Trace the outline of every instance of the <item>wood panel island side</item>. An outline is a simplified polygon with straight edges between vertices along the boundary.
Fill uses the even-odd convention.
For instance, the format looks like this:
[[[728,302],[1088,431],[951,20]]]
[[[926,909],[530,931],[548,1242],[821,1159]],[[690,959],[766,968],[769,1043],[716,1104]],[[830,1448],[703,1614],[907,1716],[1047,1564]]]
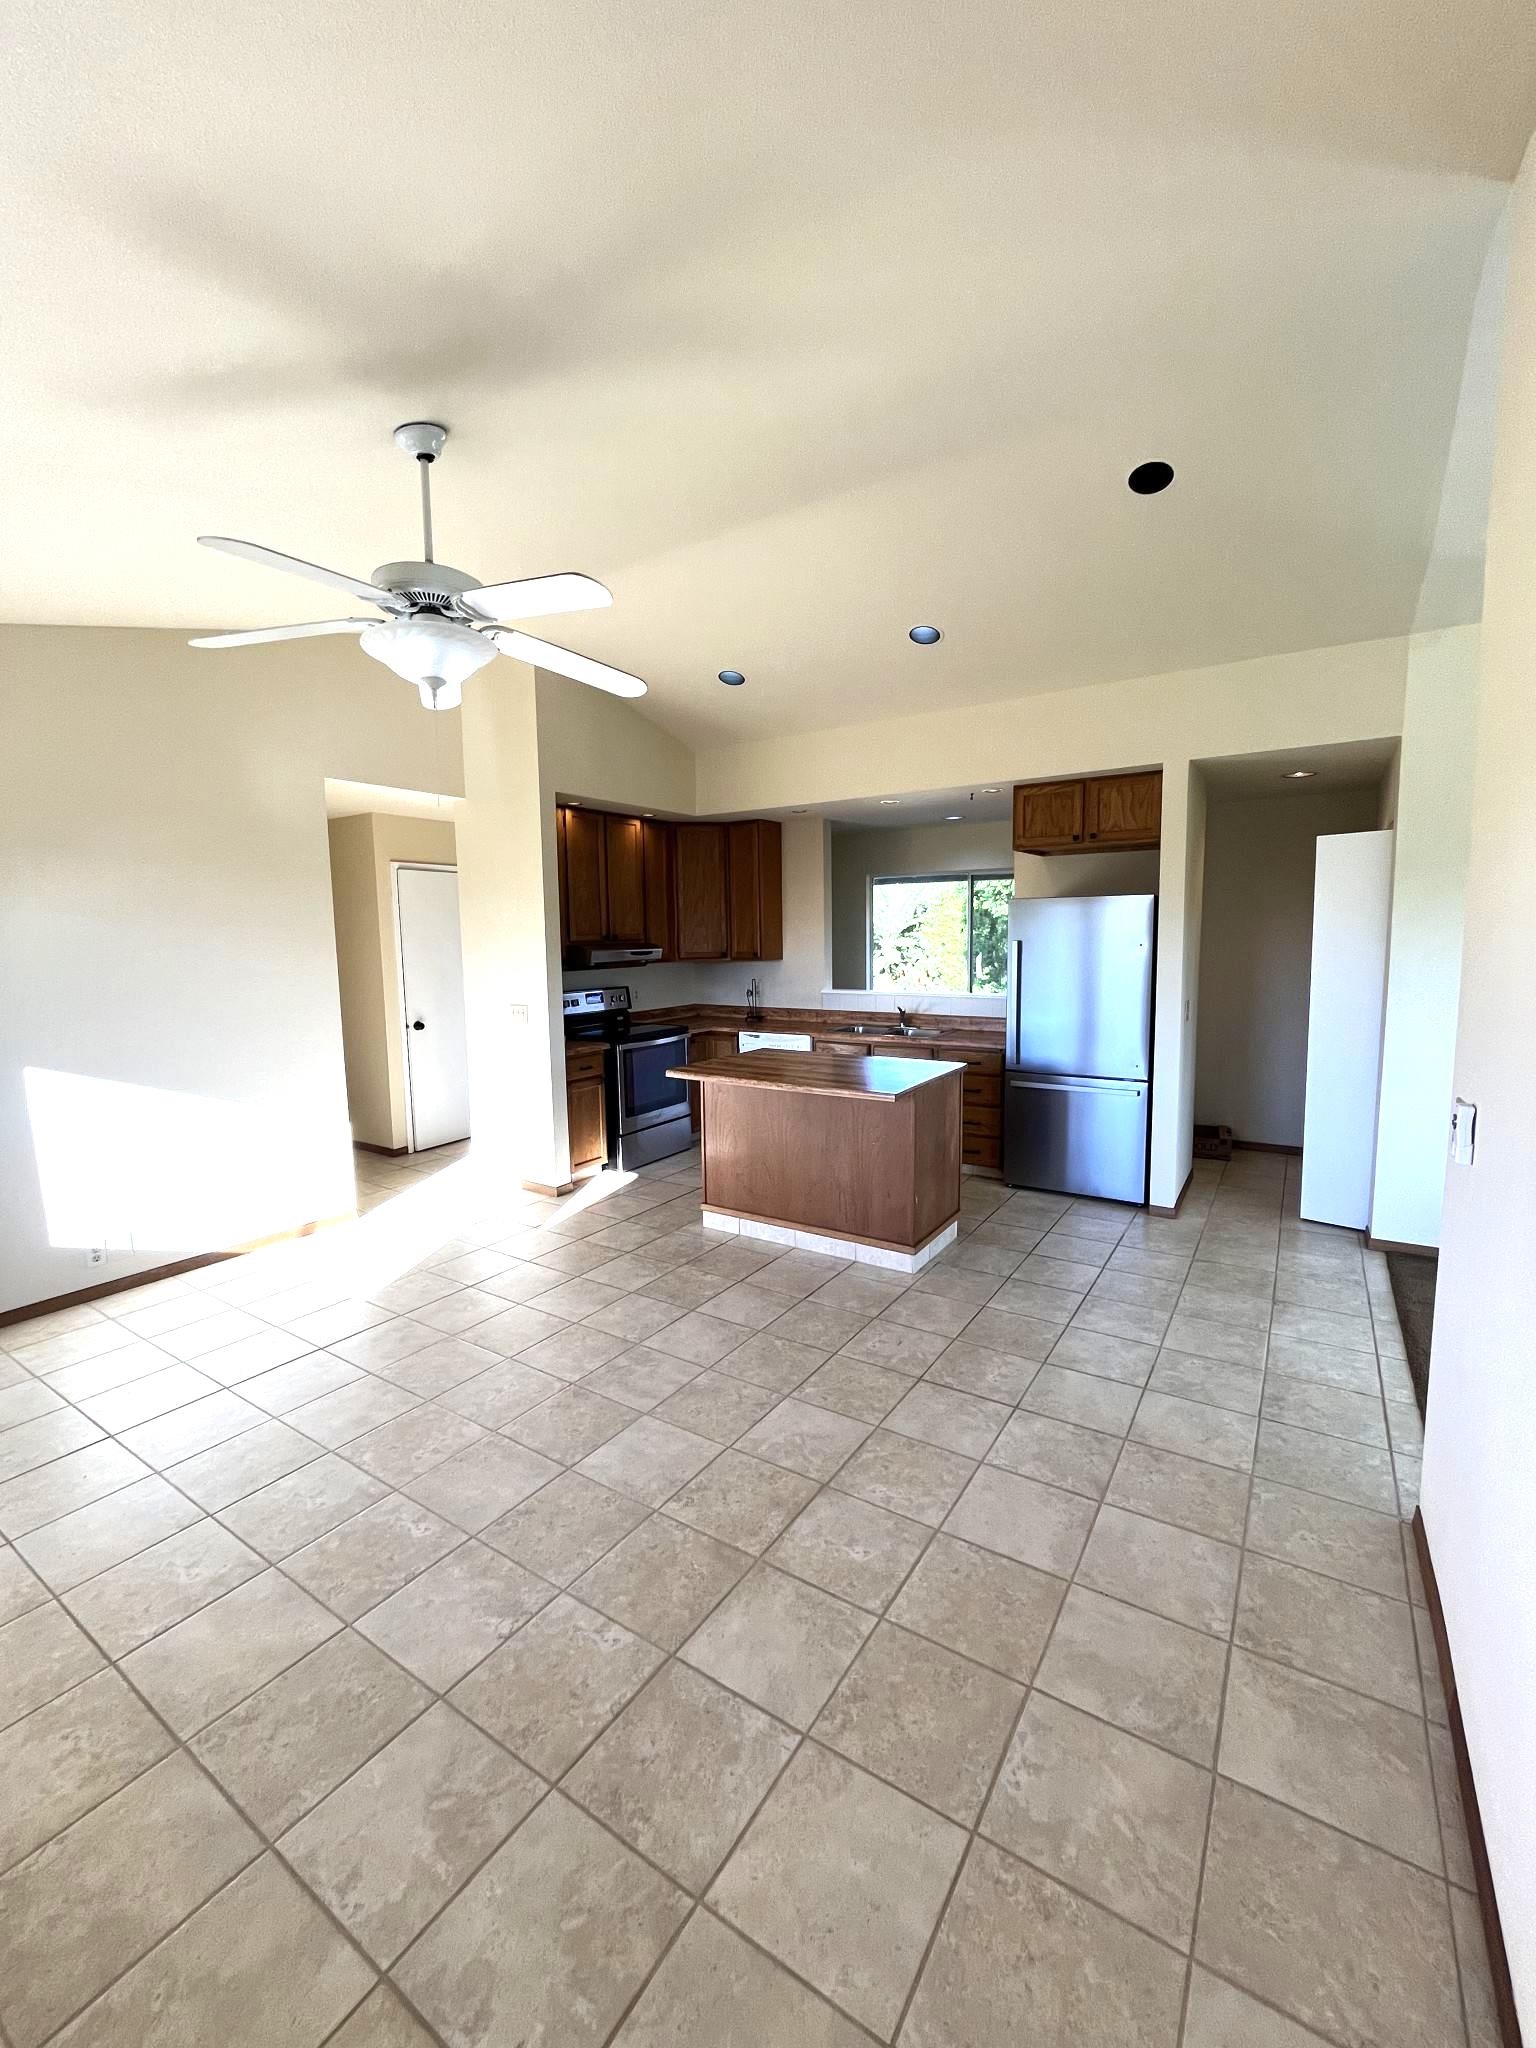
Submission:
[[[828,1252],[901,1271],[916,1271],[954,1241],[960,1203],[963,1063],[829,1054],[760,1051],[701,1060],[669,1071],[700,1086],[704,1226]]]

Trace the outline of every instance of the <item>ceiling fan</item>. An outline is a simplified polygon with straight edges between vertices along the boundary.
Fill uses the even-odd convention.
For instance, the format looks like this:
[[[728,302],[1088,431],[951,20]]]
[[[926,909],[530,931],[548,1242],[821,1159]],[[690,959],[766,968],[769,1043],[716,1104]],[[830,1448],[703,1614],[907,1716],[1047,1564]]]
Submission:
[[[411,422],[395,428],[393,439],[419,464],[423,531],[422,560],[385,563],[367,581],[246,541],[219,536],[199,535],[200,544],[336,587],[378,608],[384,618],[352,618],[230,632],[193,638],[192,647],[225,647],[343,633],[357,633],[362,650],[417,687],[424,707],[444,711],[460,706],[463,683],[500,652],[622,697],[645,695],[647,683],[632,674],[497,622],[504,616],[522,619],[607,606],[613,599],[603,583],[573,571],[485,585],[463,571],[433,561],[430,468],[443,450],[448,430],[434,422]]]

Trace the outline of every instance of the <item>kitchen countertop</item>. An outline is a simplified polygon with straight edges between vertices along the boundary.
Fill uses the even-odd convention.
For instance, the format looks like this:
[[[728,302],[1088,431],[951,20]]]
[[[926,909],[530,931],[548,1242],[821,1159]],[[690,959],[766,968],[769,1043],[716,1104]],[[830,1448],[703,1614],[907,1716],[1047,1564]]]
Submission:
[[[896,1043],[965,1051],[1003,1053],[1005,1029],[1002,1018],[969,1018],[922,1012],[919,1037],[907,1038],[893,1029],[887,1013],[767,1007],[749,1020],[745,1007],[694,1004],[634,1011],[633,1022],[645,1026],[673,1024],[700,1031],[792,1031],[871,1044]],[[848,1032],[846,1026],[856,1023],[887,1027],[871,1034]]]
[[[669,1077],[705,1084],[727,1084],[888,1102],[963,1070],[961,1063],[829,1054],[760,1051],[743,1054],[729,1054],[668,1069]]]

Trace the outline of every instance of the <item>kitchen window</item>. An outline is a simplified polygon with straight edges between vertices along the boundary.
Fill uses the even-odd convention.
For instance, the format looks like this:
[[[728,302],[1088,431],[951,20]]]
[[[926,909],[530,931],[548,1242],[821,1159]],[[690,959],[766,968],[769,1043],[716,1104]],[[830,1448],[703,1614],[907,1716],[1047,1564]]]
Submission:
[[[998,994],[1006,993],[1008,912],[1013,883],[1011,872],[875,878],[871,882],[869,987],[886,991]]]

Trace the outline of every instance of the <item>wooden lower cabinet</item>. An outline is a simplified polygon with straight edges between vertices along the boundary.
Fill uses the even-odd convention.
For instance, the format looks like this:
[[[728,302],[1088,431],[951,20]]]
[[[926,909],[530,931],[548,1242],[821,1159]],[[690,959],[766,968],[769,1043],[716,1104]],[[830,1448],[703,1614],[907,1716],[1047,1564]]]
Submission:
[[[965,1053],[952,1056],[966,1060],[962,1106],[962,1164],[998,1172],[1001,1164],[1002,1053]]]
[[[691,1063],[736,1053],[738,1049],[738,1036],[733,1032],[704,1030],[690,1033],[687,1060]],[[701,1128],[701,1107],[700,1090],[697,1084],[689,1083],[688,1090],[692,1130],[697,1131]]]
[[[606,1163],[608,1148],[606,1117],[606,1053],[602,1047],[585,1047],[567,1052],[566,1083],[570,1155],[573,1175],[599,1171]]]

